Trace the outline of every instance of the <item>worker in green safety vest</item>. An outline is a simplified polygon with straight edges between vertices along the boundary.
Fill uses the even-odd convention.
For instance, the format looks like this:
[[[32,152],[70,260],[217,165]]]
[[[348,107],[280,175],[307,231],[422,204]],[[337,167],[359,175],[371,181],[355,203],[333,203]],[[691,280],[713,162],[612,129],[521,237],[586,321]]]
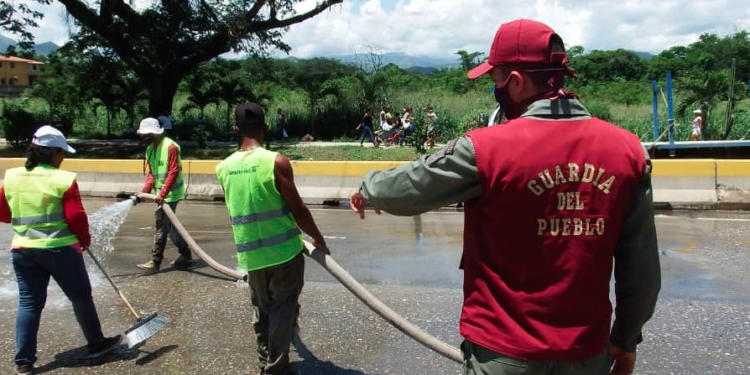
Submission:
[[[313,243],[320,250],[329,253],[325,240],[318,229],[310,211],[302,201],[295,185],[291,164],[285,156],[265,149],[262,145],[268,132],[263,109],[255,103],[243,103],[236,107],[234,129],[239,139],[239,149],[216,167],[216,174],[225,192],[225,199],[232,227],[239,268],[247,272],[254,314],[253,323],[256,336],[260,373],[265,375],[278,374],[294,374],[289,365],[289,347],[295,331],[295,322],[298,311],[298,298],[303,285],[304,267],[302,231],[312,237]]]
[[[141,192],[134,194],[137,196],[141,193],[150,193],[156,196],[155,202],[158,206],[155,212],[156,230],[152,252],[152,259],[144,264],[138,264],[139,268],[149,272],[158,272],[161,266],[168,236],[178,249],[180,256],[172,263],[175,267],[182,268],[189,266],[192,259],[189,247],[176,230],[173,230],[172,225],[162,208],[162,204],[167,204],[176,212],[177,204],[185,197],[185,190],[180,153],[180,146],[170,138],[164,136],[164,130],[155,118],[147,118],[141,121],[137,132],[146,142],[150,143],[146,151],[147,180]]]
[[[27,160],[24,167],[8,169],[0,189],[0,222],[11,223],[14,234],[10,247],[12,263],[18,283],[19,299],[16,324],[15,374],[32,374],[37,357],[37,336],[50,278],[54,279],[72,303],[74,313],[88,343],[89,358],[101,356],[116,348],[121,340],[121,335],[106,338],[103,333],[92,296],[92,289],[82,254],[91,243],[87,216],[82,204],[75,174],[59,169],[67,152],[74,153],[74,149],[68,145],[62,132],[50,126],[42,126],[36,131],[29,147]]]

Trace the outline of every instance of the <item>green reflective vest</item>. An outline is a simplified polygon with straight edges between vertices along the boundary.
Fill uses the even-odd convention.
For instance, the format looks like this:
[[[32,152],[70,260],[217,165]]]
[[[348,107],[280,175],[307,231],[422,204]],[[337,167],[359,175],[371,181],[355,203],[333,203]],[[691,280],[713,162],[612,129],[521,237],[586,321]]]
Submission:
[[[163,201],[168,202],[175,202],[184,199],[185,191],[183,181],[181,157],[179,152],[180,146],[168,137],[164,137],[154,152],[153,145],[149,145],[146,152],[146,158],[150,166],[152,174],[154,178],[154,188],[152,192],[155,196],[164,185],[168,174],[168,164],[169,146],[174,145],[178,150],[178,156],[179,174],[170,191]]]
[[[225,199],[233,230],[234,239],[237,249],[237,256],[240,269],[250,271],[261,269],[287,262],[300,253],[303,246],[301,233],[293,217],[275,186],[274,167],[277,154],[259,147],[250,151],[237,151],[219,164],[216,169],[217,176],[225,192]]]
[[[10,169],[6,171],[3,183],[5,196],[12,213],[12,227],[15,233],[11,247],[42,249],[56,248],[73,245],[79,242],[77,237],[70,230],[66,222],[62,202],[63,195],[72,185],[75,180],[76,174],[41,164],[29,171],[24,167]]]

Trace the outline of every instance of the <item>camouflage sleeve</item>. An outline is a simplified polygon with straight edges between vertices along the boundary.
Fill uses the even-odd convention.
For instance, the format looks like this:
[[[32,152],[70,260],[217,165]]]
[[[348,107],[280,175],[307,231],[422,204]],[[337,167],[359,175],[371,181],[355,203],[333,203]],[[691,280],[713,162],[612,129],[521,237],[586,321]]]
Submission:
[[[646,171],[635,191],[623,222],[622,230],[615,253],[615,287],[616,301],[615,318],[610,338],[611,343],[623,350],[631,352],[636,350],[636,346],[642,341],[642,328],[653,315],[661,285],[661,274],[655,222],[651,178],[651,163],[646,152]]]
[[[448,143],[446,147],[434,154],[394,169],[370,172],[361,184],[359,190],[369,202],[389,213],[400,216],[412,216],[451,204],[461,202],[479,196],[482,192],[477,169],[473,144],[469,138],[464,136]]]

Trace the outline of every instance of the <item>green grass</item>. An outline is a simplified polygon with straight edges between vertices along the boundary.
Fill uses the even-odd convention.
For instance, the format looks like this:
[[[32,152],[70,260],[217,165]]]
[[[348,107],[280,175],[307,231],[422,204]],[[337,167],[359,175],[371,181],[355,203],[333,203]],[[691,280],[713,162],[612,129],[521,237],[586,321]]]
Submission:
[[[314,146],[302,147],[286,146],[282,147],[272,146],[272,150],[287,156],[290,160],[303,161],[411,161],[419,158],[413,147],[371,148],[356,146],[338,146],[320,147]],[[80,145],[76,145],[77,153],[67,155],[68,158],[77,159],[144,159],[145,147],[134,145],[101,146],[97,145]],[[186,160],[221,160],[232,154],[237,148],[232,146],[214,147],[203,150],[192,147],[182,147],[181,157]],[[26,157],[25,152],[21,150],[15,150],[3,147],[0,151],[0,157]],[[428,150],[428,154],[435,152],[438,149]]]
[[[438,141],[444,142],[459,135],[469,128],[469,124],[475,123],[480,113],[488,114],[494,107],[493,95],[480,86],[463,95],[433,88],[414,88],[394,90],[388,99],[389,104],[397,111],[410,105],[416,109],[423,105],[433,106],[442,120]],[[652,118],[650,99],[650,86],[643,84],[647,101],[641,98],[632,105],[617,103],[607,97],[608,90],[616,89],[606,86],[579,91],[584,106],[606,112],[611,122],[636,134],[644,141],[653,141]],[[304,94],[297,90],[276,88],[269,93],[273,96],[269,104],[269,124],[275,129],[275,118],[273,114],[277,108],[284,108],[290,119],[298,118],[298,127],[307,123],[309,116]],[[102,138],[106,132],[106,116],[103,108],[86,106],[76,117],[71,138]],[[179,110],[187,104],[187,94],[180,92],[175,99],[174,114],[176,129],[182,133],[180,138],[189,138],[198,116],[198,111],[191,110],[184,113]],[[729,139],[750,139],[750,102],[745,99],[735,104],[735,120]],[[215,139],[221,139],[231,132],[226,127],[226,104],[207,106],[205,113]],[[354,129],[354,123],[343,126],[340,121],[323,117],[317,121],[316,129],[331,128],[348,129],[333,141],[347,141],[358,140],[359,134]],[[720,103],[712,111],[705,133],[715,139],[722,133],[726,103]],[[689,123],[692,118],[689,113],[682,116],[678,114],[676,118],[675,138],[679,141],[689,140],[691,129]],[[41,99],[29,99],[24,102],[28,110],[44,118],[49,112],[49,106]],[[112,122],[112,130],[115,137],[124,131],[127,125],[126,115],[122,111]],[[220,158],[227,153],[221,150],[196,151],[194,156],[204,158]],[[661,132],[666,129],[667,119],[665,106],[660,97],[659,112]],[[311,155],[314,159],[336,157],[340,154],[348,154],[355,158],[359,158],[356,152],[343,151],[330,157],[327,153],[316,153]],[[350,105],[345,97],[337,101],[332,99],[327,105],[334,107]],[[138,109],[139,117],[145,113],[145,102],[141,102]],[[107,150],[92,150],[91,155],[106,154]],[[679,103],[680,98],[678,94],[675,98],[675,108]],[[292,157],[308,157],[293,152]],[[381,157],[380,153],[376,151],[370,156]],[[5,100],[0,100],[1,111]],[[9,101],[18,101],[24,99],[12,99]],[[402,157],[400,153],[393,154]]]
[[[326,161],[410,161],[418,159],[420,155],[416,153],[413,147],[372,148],[366,148],[358,146],[333,146],[331,147],[293,147],[273,148],[271,149],[285,155],[291,160]],[[436,151],[436,149],[428,150],[428,154]]]

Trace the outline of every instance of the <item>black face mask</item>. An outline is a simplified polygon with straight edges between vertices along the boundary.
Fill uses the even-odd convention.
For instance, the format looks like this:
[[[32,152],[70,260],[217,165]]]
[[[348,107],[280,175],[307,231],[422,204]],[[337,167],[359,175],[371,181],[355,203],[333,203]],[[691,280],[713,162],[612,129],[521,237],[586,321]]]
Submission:
[[[496,102],[500,105],[501,110],[507,120],[512,120],[518,118],[521,114],[517,105],[514,104],[511,100],[508,93],[505,89],[509,82],[512,76],[509,76],[503,84],[499,87],[495,87],[494,94]]]

